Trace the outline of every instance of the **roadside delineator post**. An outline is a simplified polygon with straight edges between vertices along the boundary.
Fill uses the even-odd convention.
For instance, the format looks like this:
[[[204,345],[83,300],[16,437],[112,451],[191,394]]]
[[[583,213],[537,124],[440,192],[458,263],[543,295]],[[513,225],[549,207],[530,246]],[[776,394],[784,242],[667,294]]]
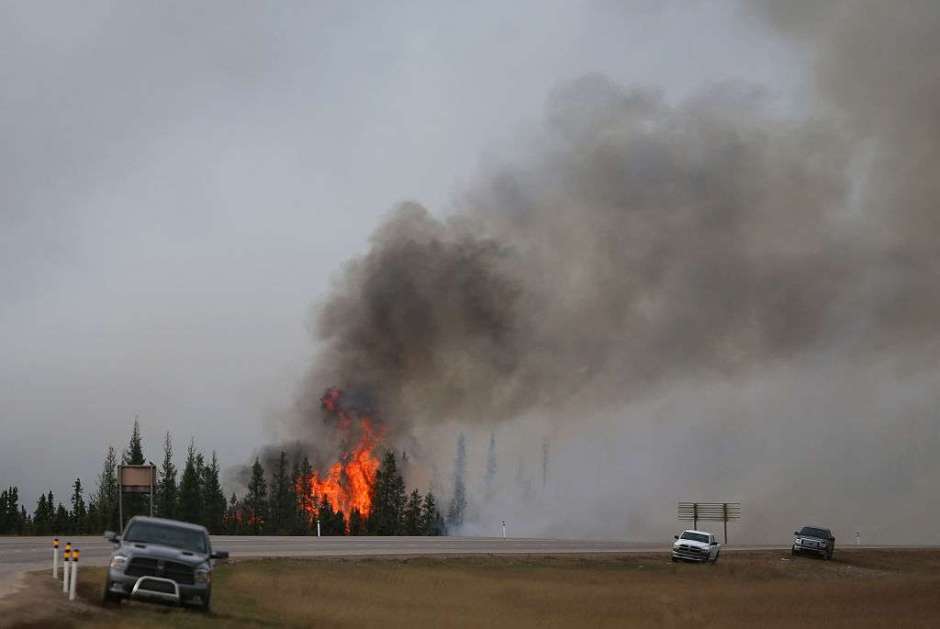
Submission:
[[[76,585],[80,550],[77,548],[73,551],[72,566],[70,574],[69,600],[74,602],[76,595]]]
[[[63,587],[62,592],[67,594],[69,590],[69,574],[71,559],[71,543],[66,541],[63,559]]]
[[[507,530],[506,521],[502,521],[502,537],[505,539],[507,536]]]
[[[321,535],[320,521],[318,517],[317,522],[317,537],[320,537]]]
[[[53,578],[56,579],[58,578],[58,564],[59,542],[59,538],[53,538],[53,566],[52,570]]]

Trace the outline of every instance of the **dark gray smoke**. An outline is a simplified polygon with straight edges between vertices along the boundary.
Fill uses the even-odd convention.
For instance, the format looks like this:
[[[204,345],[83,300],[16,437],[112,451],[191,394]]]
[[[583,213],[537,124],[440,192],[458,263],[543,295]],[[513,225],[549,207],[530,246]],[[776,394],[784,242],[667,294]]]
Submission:
[[[711,448],[713,465],[700,449],[690,449],[674,468],[703,484],[656,483],[668,503],[643,516],[615,511],[616,523],[596,532],[622,531],[625,517],[636,531],[649,531],[679,491],[732,493],[791,507],[793,488],[754,471],[751,485],[734,476],[780,454],[766,451],[767,438],[799,442],[786,429],[835,441],[834,426],[857,450],[842,447],[779,458],[793,482],[834,467],[827,490],[857,492],[866,484],[881,492],[916,491],[919,475],[937,470],[925,462],[884,479],[910,444],[886,431],[884,441],[854,433],[851,419],[871,412],[907,435],[937,441],[937,413],[924,418],[923,405],[934,402],[940,332],[940,36],[940,3],[891,2],[749,3],[770,25],[812,53],[815,88],[808,114],[787,116],[775,111],[760,87],[720,84],[675,105],[653,91],[625,88],[597,75],[564,83],[548,98],[541,135],[521,163],[493,169],[466,193],[460,210],[441,220],[414,202],[401,205],[374,234],[369,253],[348,263],[320,312],[316,331],[322,347],[308,380],[307,399],[314,402],[328,384],[369,392],[400,436],[440,422],[495,423],[525,416],[542,418],[545,433],[581,428],[598,436],[656,415],[647,405],[662,400],[679,414],[663,430],[707,431],[693,442]],[[894,379],[877,412],[855,395],[865,369]],[[693,422],[701,396],[723,395],[727,405]],[[817,512],[846,528],[860,517],[849,507],[832,516],[819,501]],[[564,441],[553,440],[553,479],[564,474]],[[642,492],[619,491],[646,505],[655,493],[648,485]],[[617,490],[591,478],[597,497]],[[748,390],[735,402],[728,382]],[[811,410],[798,405],[801,395],[818,401]],[[830,400],[817,387],[833,377]],[[867,415],[854,428],[870,428],[877,420]],[[914,515],[904,519],[915,536]]]

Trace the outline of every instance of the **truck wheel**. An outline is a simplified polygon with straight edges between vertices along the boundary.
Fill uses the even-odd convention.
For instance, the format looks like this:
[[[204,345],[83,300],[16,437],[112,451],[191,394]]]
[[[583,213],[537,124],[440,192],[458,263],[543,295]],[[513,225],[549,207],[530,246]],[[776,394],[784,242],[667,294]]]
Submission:
[[[712,561],[713,564],[717,562],[720,555],[720,550],[719,550]]]
[[[206,614],[210,614],[211,594],[211,589],[206,591],[206,593],[200,597],[200,603],[197,608],[201,612]]]
[[[110,580],[106,580],[102,598],[102,602],[103,606],[108,607],[118,605],[120,605],[123,597],[110,591]]]

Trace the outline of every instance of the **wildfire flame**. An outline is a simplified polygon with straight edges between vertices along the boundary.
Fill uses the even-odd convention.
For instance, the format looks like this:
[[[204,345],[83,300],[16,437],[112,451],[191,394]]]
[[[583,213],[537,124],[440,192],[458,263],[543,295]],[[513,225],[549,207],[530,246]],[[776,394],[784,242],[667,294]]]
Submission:
[[[381,439],[381,425],[369,415],[360,415],[360,410],[344,408],[342,402],[343,392],[336,388],[329,388],[321,399],[322,408],[337,417],[337,429],[344,433],[344,440],[352,444],[324,474],[315,471],[309,481],[309,494],[313,499],[309,501],[308,511],[315,513],[319,507],[319,502],[325,498],[330,504],[334,511],[342,512],[347,521],[354,510],[358,510],[363,519],[371,513],[372,503],[371,491],[380,462],[374,451]]]

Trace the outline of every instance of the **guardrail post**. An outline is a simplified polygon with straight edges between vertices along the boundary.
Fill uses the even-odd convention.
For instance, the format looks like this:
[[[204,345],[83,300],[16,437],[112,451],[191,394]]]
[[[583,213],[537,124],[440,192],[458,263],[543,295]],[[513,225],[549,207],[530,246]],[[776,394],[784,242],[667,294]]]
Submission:
[[[56,579],[58,578],[58,565],[59,543],[59,538],[53,538],[53,566],[52,570],[53,578]]]
[[[71,559],[71,543],[66,541],[63,559],[63,587],[62,592],[67,594],[69,590],[69,574]]]
[[[72,565],[70,577],[69,598],[70,601],[74,601],[76,596],[76,586],[78,571],[78,566],[80,551],[77,547],[73,552]]]

